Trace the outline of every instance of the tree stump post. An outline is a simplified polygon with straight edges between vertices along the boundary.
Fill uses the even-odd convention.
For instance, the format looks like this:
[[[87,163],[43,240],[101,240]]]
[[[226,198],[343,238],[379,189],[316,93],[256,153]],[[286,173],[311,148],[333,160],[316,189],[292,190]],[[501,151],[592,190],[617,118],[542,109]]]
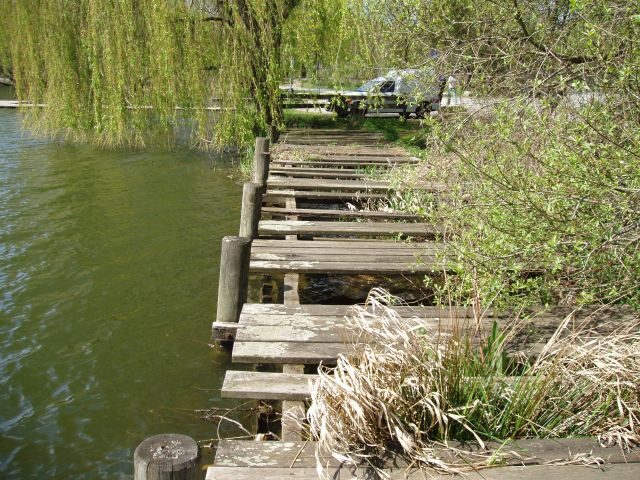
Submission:
[[[268,138],[261,137],[257,137],[255,145],[254,164],[254,182],[266,188],[267,180],[269,173],[270,151],[269,153],[270,146],[270,142]]]
[[[223,238],[222,243],[219,282],[216,322],[238,323],[242,305],[246,302],[248,286],[251,243],[249,238],[237,236],[228,236]]]
[[[243,191],[240,226],[239,236],[248,238],[252,240],[258,236],[258,228],[261,212],[263,187],[257,183],[246,182],[243,187]]]
[[[199,480],[203,477],[200,462],[200,452],[197,443],[189,436],[178,434],[161,434],[146,439],[138,445],[134,453],[134,480]]]

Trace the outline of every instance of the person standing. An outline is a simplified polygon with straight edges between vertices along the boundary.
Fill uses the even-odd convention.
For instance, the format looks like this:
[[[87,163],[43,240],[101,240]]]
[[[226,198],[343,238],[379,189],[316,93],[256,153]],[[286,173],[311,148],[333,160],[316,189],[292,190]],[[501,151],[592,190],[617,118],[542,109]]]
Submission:
[[[456,90],[457,85],[457,81],[455,77],[451,74],[448,78],[447,83],[448,104],[452,106],[454,99],[458,104],[458,98]]]

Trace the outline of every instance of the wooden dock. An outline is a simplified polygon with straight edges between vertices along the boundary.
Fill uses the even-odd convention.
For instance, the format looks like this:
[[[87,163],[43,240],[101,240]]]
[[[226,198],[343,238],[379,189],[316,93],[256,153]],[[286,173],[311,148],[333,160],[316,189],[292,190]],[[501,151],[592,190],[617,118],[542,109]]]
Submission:
[[[370,210],[348,206],[384,199],[393,192],[393,184],[372,177],[371,172],[386,171],[399,166],[415,164],[417,160],[398,148],[386,145],[380,133],[331,130],[293,130],[283,136],[283,141],[270,152],[257,152],[269,160],[266,188],[262,193],[248,262],[250,274],[284,274],[282,303],[244,303],[234,320],[213,323],[213,336],[215,340],[232,341],[232,361],[237,364],[262,365],[260,370],[228,370],[222,389],[222,397],[275,402],[282,414],[281,441],[220,441],[214,465],[208,468],[207,480],[226,480],[317,479],[315,445],[304,437],[295,419],[302,421],[317,366],[334,364],[339,355],[350,353],[352,342],[345,318],[352,305],[301,304],[298,288],[300,275],[321,273],[335,275],[378,275],[437,274],[443,271],[447,254],[442,239],[442,228],[422,222],[411,212]],[[569,479],[640,478],[640,451],[623,456],[619,449],[604,449],[591,439],[557,441],[521,441],[510,446],[513,452],[522,452],[502,467],[469,474],[470,479]],[[474,314],[467,308],[442,309],[428,306],[405,306],[397,308],[400,317],[410,322],[417,318],[436,331],[453,327],[453,319],[471,318]],[[520,348],[525,354],[533,352],[553,333],[567,312],[560,308],[543,314]],[[331,458],[325,458],[331,478],[381,478],[364,467],[355,472]],[[425,478],[424,473],[411,471],[401,459],[391,459],[385,470],[389,478]],[[593,469],[575,465],[568,460],[580,451],[591,452],[606,460],[606,467]],[[482,328],[490,329],[494,320],[500,323],[508,318],[488,312]],[[431,185],[433,192],[443,191],[444,185]],[[451,462],[465,462],[464,454]],[[441,479],[444,475],[432,473],[430,478]],[[261,172],[253,180],[260,183]]]

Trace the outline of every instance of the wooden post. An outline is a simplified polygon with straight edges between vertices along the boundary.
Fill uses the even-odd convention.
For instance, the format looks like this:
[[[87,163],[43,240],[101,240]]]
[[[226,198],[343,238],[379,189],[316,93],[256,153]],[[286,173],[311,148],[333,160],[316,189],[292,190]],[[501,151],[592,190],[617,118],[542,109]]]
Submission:
[[[242,305],[246,302],[248,286],[251,240],[245,237],[233,236],[223,237],[222,243],[217,310],[216,322],[238,322]]]
[[[240,226],[239,236],[248,238],[252,240],[258,236],[258,228],[261,212],[263,187],[256,183],[246,182],[243,187],[243,191]]]
[[[269,153],[270,145],[269,138],[257,137],[255,145],[254,164],[254,182],[266,188],[267,180],[269,173],[270,151]]]
[[[178,434],[162,434],[145,439],[136,449],[134,453],[134,480],[200,480],[202,476],[202,470],[200,464],[200,454],[198,444],[190,437]]]

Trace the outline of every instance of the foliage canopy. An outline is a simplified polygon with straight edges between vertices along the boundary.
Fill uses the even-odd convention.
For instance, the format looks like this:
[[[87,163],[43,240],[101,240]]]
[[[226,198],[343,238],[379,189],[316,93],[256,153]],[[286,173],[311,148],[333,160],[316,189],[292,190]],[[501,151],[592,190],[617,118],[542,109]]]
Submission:
[[[29,123],[36,131],[109,145],[144,144],[149,132],[161,134],[158,138],[167,138],[188,121],[194,129],[194,139],[202,147],[248,144],[253,135],[277,128],[283,123],[279,100],[279,82],[291,59],[296,65],[334,61],[340,57],[340,50],[356,44],[357,30],[342,29],[349,8],[346,0],[232,0],[226,1],[180,0],[21,0],[0,2],[0,39],[7,39],[0,54],[0,65],[15,80],[19,99],[44,105],[43,109],[30,110]]]

